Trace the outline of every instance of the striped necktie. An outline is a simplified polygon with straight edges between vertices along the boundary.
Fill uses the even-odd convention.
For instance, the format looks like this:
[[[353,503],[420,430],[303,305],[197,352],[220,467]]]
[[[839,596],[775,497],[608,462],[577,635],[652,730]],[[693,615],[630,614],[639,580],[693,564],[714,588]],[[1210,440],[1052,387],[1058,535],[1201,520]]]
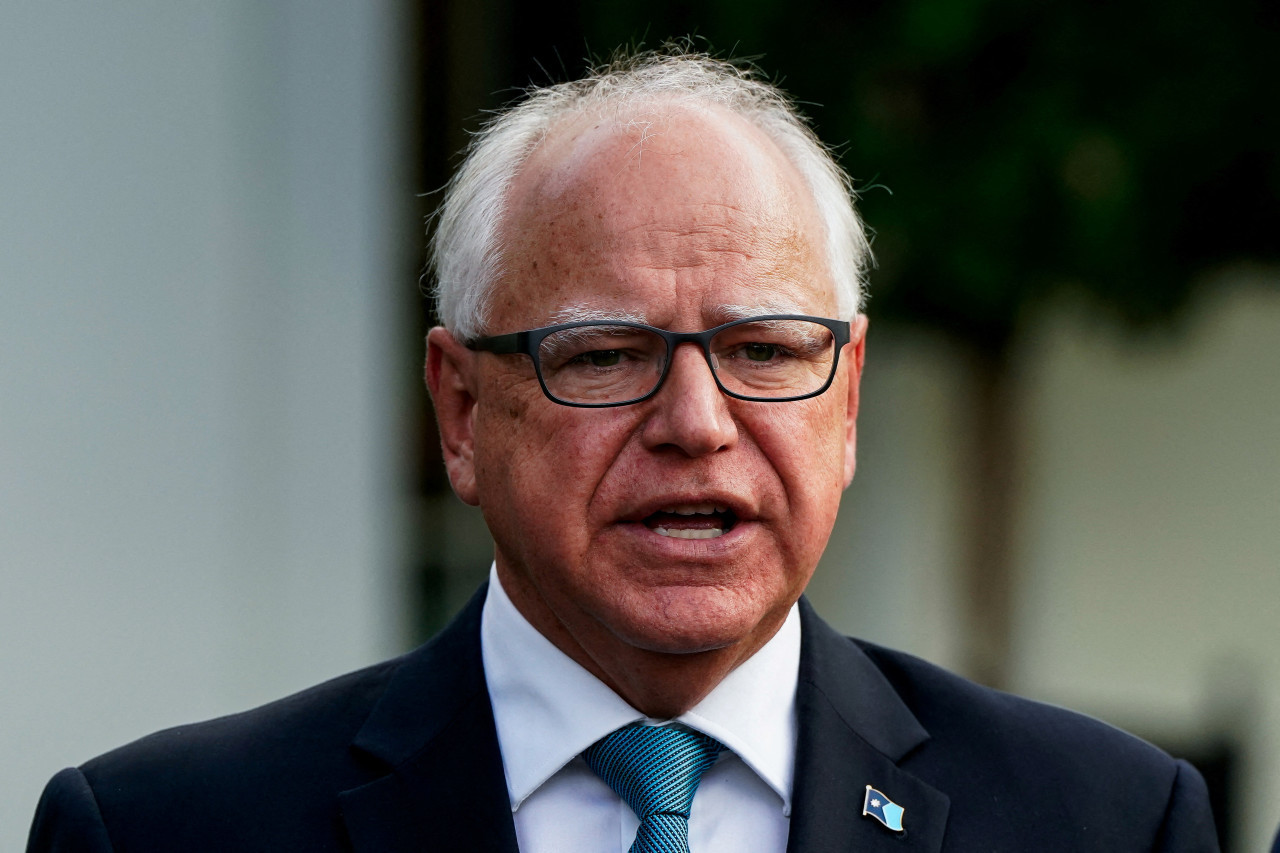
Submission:
[[[637,723],[617,730],[584,751],[583,756],[590,767],[635,813],[641,822],[629,853],[688,853],[688,820],[693,799],[703,774],[715,761],[725,746],[705,734],[664,726],[647,726]]]

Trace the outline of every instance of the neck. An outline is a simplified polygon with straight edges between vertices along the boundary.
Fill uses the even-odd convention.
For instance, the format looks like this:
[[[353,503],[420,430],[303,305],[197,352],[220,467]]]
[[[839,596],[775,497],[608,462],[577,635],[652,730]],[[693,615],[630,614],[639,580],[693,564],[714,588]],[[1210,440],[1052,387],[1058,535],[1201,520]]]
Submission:
[[[569,620],[561,619],[531,590],[510,572],[504,572],[499,564],[499,578],[508,597],[528,622],[560,650],[611,689],[632,707],[651,718],[664,720],[678,717],[698,704],[731,672],[757,652],[782,626],[788,611],[784,609],[742,641],[717,648],[680,653],[657,651],[629,644],[598,623],[585,619],[570,627]]]
[[[757,650],[752,649],[746,654],[732,648],[684,654],[673,654],[634,649],[631,654],[614,656],[609,666],[602,665],[599,659],[590,655],[579,644],[574,652],[563,644],[557,643],[560,648],[609,687],[630,705],[651,718],[663,720],[676,718],[696,706],[731,672]]]

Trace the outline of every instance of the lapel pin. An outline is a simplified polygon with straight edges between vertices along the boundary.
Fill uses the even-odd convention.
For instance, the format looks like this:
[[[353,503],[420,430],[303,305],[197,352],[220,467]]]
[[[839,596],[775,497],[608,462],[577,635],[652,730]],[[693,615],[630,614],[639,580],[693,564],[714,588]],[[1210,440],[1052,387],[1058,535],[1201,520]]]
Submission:
[[[902,818],[906,810],[893,802],[881,792],[875,789],[871,785],[867,785],[862,815],[874,817],[886,827],[896,832],[903,832]]]

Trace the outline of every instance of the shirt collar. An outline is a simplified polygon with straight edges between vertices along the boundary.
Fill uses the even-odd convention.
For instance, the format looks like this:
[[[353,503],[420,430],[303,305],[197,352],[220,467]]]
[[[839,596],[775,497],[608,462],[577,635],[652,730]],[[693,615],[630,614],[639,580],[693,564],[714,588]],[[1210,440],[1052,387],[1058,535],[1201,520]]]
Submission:
[[[637,721],[658,722],[643,715],[539,633],[513,605],[492,568],[481,624],[482,658],[513,811],[533,792],[593,743],[618,728]],[[781,629],[754,655],[730,673],[707,697],[675,721],[716,738],[734,752],[779,795],[785,812],[790,811],[796,736],[795,693],[798,679],[800,632],[798,609],[793,605]]]

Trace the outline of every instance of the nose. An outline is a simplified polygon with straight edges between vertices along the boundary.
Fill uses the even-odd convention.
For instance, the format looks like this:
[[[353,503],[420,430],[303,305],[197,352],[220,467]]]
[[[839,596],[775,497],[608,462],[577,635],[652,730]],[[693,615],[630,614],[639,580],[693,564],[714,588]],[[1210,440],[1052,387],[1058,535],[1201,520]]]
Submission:
[[[665,382],[651,403],[653,409],[644,427],[643,436],[646,446],[653,450],[673,446],[692,458],[702,456],[735,446],[738,437],[737,426],[729,409],[728,399],[720,390],[701,349],[694,343],[685,343],[676,347]]]

